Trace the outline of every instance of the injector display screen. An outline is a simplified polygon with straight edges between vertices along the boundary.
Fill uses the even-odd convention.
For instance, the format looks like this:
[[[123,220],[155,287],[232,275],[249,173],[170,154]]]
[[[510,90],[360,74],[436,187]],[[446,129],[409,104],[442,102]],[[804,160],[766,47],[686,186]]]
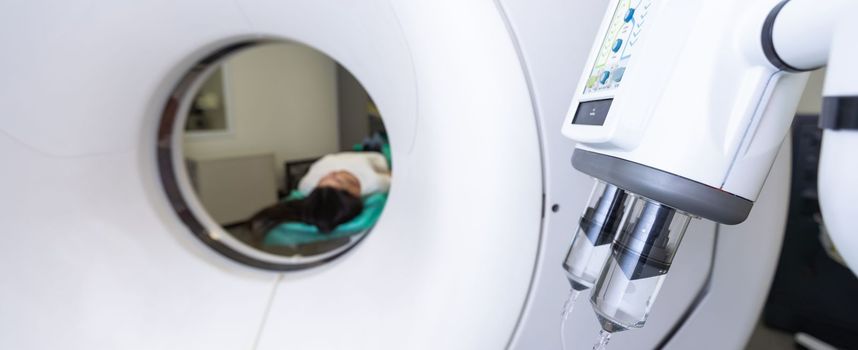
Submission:
[[[640,39],[644,26],[656,0],[619,0],[596,56],[585,87],[584,95],[600,92],[609,92],[619,87],[623,79],[632,54]]]
[[[600,126],[604,124],[613,101],[613,99],[605,99],[601,100],[597,100],[579,103],[572,124],[589,125]]]

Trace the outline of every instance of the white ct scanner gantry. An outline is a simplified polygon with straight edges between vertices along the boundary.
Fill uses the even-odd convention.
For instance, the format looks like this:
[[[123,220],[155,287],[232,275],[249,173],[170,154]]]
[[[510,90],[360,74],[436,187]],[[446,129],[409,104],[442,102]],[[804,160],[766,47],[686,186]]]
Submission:
[[[0,1],[0,157],[4,165],[0,184],[3,243],[0,247],[0,349],[560,349],[559,314],[569,286],[561,265],[593,182],[568,164],[577,146],[558,131],[584,69],[605,11],[618,1],[497,0],[489,1],[180,0],[176,1]],[[342,256],[296,270],[289,260],[244,247],[215,225],[189,192],[183,174],[172,171],[182,146],[171,142],[181,130],[173,119],[188,103],[175,94],[200,70],[240,48],[268,41],[300,42],[330,55],[359,78],[385,117],[397,171],[385,212],[371,234]],[[688,348],[736,349],[744,346],[764,301],[780,248],[787,202],[789,144],[780,147],[780,137],[769,145],[773,169],[743,224],[725,227],[702,219],[691,221],[644,331],[626,333],[612,342],[611,349]],[[569,318],[567,348],[589,349],[600,326],[590,312],[575,312]],[[658,7],[713,8],[702,0],[664,1]]]

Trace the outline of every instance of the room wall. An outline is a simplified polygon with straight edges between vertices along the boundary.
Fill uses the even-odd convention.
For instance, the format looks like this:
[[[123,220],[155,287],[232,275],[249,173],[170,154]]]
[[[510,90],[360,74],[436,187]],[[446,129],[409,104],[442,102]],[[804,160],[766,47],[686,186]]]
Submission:
[[[342,150],[347,151],[351,149],[352,145],[362,142],[364,138],[370,133],[369,121],[367,118],[367,104],[369,101],[369,96],[360,83],[343,67],[337,67],[338,87],[339,111],[339,142]]]
[[[223,83],[222,70],[217,70],[208,78],[200,88],[195,99],[208,94],[219,97],[223,96]],[[226,113],[221,102],[217,108],[209,109],[205,111],[206,119],[208,123],[207,128],[214,130],[222,130],[226,129]],[[191,122],[191,117],[189,116],[187,123]]]
[[[185,153],[187,157],[197,159],[227,158],[264,153],[274,153],[276,174],[279,186],[283,186],[283,162],[287,160],[316,157],[339,150],[338,129],[337,71],[335,62],[324,54],[298,44],[275,44],[254,48],[231,57],[225,64],[225,89],[227,109],[232,127],[227,134],[201,135],[189,135],[185,137]]]
[[[825,69],[812,72],[806,88],[800,101],[797,114],[818,114],[821,112],[822,100],[821,96],[822,92],[825,74]]]

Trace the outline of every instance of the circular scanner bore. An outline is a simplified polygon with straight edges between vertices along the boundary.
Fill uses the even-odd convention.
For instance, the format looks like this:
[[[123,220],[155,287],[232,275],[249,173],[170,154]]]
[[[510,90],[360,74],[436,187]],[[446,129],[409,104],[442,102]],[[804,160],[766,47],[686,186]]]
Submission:
[[[383,211],[391,181],[391,150],[386,129],[380,113],[362,84],[333,58],[311,47],[296,42],[272,40],[236,43],[213,53],[193,66],[177,84],[164,109],[158,131],[158,163],[161,180],[172,206],[181,220],[195,236],[220,253],[236,261],[259,268],[282,271],[309,268],[334,260],[353,248],[369,234]]]

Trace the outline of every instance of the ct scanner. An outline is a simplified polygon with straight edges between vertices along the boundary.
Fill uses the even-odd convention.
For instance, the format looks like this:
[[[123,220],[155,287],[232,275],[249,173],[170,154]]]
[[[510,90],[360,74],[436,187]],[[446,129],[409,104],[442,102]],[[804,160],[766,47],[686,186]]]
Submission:
[[[559,312],[569,286],[559,266],[592,182],[568,164],[575,145],[560,134],[559,127],[607,3],[603,2],[529,0],[463,1],[203,0],[121,2],[98,0],[60,1],[5,1],[0,6],[0,71],[0,156],[5,164],[0,187],[4,242],[0,248],[0,349],[501,349],[558,349]],[[172,93],[188,71],[200,61],[231,45],[262,40],[292,41],[307,44],[335,58],[362,82],[385,115],[397,171],[386,210],[373,232],[348,253],[322,266],[287,272],[267,270],[231,259],[196,237],[174,210],[161,179],[156,135]],[[611,349],[743,348],[763,303],[780,248],[787,202],[787,144],[748,221],[735,227],[697,220],[692,225],[645,330],[620,334],[611,344]],[[599,328],[590,310],[577,310],[568,324],[569,349],[589,348]],[[212,228],[210,239],[218,243],[229,239]]]

